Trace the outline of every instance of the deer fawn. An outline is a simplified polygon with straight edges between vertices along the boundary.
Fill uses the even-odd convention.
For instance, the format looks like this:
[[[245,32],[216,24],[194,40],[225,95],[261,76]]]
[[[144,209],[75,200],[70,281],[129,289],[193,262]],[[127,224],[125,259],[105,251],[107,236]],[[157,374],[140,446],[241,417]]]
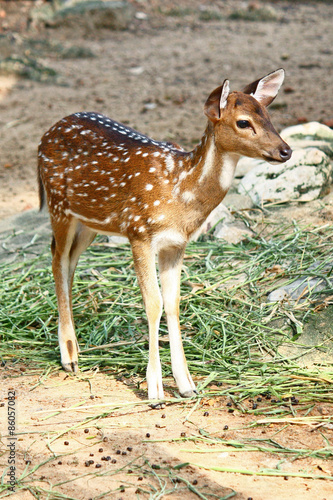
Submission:
[[[149,361],[147,369],[148,396],[151,400],[164,398],[158,343],[158,333],[163,304],[165,310],[169,334],[173,375],[182,396],[189,397],[197,392],[189,372],[182,344],[179,319],[180,281],[181,268],[186,244],[212,211],[223,199],[231,184],[237,162],[241,155],[265,160],[269,162],[284,162],[291,157],[291,149],[281,138],[272,125],[266,108],[274,99],[284,79],[284,69],[279,69],[249,85],[241,92],[230,92],[228,79],[210,94],[203,109],[208,119],[207,128],[198,146],[192,152],[186,152],[171,143],[158,142],[100,114],[87,112],[76,113],[59,121],[44,135],[39,146],[38,178],[41,209],[46,195],[53,231],[52,260],[59,314],[58,332],[62,366],[67,371],[78,371],[78,348],[74,327],[71,292],[74,272],[80,255],[90,244],[97,233],[127,236],[131,244],[135,269],[142,294],[149,325]],[[162,294],[158,285],[155,261],[157,253]]]

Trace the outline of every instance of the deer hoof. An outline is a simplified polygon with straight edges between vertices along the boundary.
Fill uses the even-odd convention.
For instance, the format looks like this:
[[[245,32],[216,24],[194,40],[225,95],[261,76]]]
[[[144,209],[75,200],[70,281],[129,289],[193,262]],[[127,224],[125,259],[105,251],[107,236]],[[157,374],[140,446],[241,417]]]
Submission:
[[[75,361],[68,363],[64,363],[62,364],[63,368],[66,372],[71,372],[76,373],[79,371],[78,367],[78,362],[76,361]]]
[[[189,398],[194,397],[198,395],[198,392],[195,390],[189,390],[187,391],[186,391],[182,393],[181,392],[181,396],[185,398]]]
[[[152,409],[161,409],[165,408],[165,404],[163,403],[153,403],[149,405]]]

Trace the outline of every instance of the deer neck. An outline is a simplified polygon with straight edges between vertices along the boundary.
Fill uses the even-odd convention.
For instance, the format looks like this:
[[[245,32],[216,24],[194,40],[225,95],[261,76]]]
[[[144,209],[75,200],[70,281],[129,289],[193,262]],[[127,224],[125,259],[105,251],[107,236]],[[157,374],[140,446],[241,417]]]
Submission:
[[[231,185],[234,176],[234,172],[240,155],[228,152],[220,146],[216,146],[213,128],[209,122],[200,142],[193,151],[187,153],[183,163],[184,166],[178,178],[179,179],[174,189],[174,194],[180,197],[185,204],[192,208],[202,211],[204,216],[209,214],[223,199]]]

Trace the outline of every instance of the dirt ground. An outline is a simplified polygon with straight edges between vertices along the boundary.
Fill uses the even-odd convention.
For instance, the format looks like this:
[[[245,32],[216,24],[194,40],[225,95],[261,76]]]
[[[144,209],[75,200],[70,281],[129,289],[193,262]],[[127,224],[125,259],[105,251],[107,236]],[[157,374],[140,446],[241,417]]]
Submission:
[[[154,138],[175,141],[189,149],[195,145],[204,129],[203,103],[210,92],[226,78],[230,79],[232,88],[237,89],[279,67],[286,69],[286,82],[270,114],[277,129],[305,121],[328,121],[333,119],[332,78],[333,33],[332,26],[333,4],[322,2],[271,2],[281,19],[273,22],[230,21],[225,18],[205,20],[200,15],[203,9],[214,9],[226,16],[234,8],[245,4],[240,1],[133,1],[136,10],[144,13],[124,32],[112,32],[105,30],[28,28],[27,17],[35,2],[0,2],[0,48],[2,58],[11,53],[29,54],[29,39],[49,42],[39,55],[39,60],[57,71],[60,77],[58,83],[42,83],[9,75],[0,75],[0,219],[39,206],[35,178],[37,145],[43,133],[62,117],[83,110],[101,112]],[[296,461],[273,453],[252,451],[245,452],[199,440],[205,434],[232,440],[271,439],[291,448],[307,448],[315,450],[326,447],[323,435],[332,442],[332,429],[280,424],[250,428],[259,417],[228,411],[228,399],[223,397],[203,400],[196,408],[193,403],[171,404],[160,410],[152,410],[142,402],[145,397],[145,385],[127,384],[105,374],[90,372],[71,378],[61,371],[54,371],[46,375],[26,368],[5,368],[2,374],[0,412],[6,411],[8,389],[15,389],[17,398],[17,465],[20,475],[26,466],[31,473],[26,479],[27,488],[12,494],[16,499],[47,498],[72,498],[76,499],[103,498],[127,499],[138,498],[228,498],[264,500],[332,499],[333,482],[287,476],[293,473],[333,476],[332,464],[310,456]],[[289,215],[315,223],[314,210],[324,203],[331,204],[332,197],[329,193],[325,201],[281,210],[278,215]],[[65,59],[49,48],[53,43],[90,49],[95,58]],[[216,466],[255,471],[280,468],[284,475],[276,477],[204,470]],[[310,415],[332,414],[332,408],[327,405],[315,405]],[[5,418],[1,417],[2,446],[6,444]],[[173,396],[174,382],[168,380],[169,395]],[[1,468],[5,469],[7,458],[5,454],[0,459]],[[179,469],[173,467],[189,462]],[[87,460],[95,461],[87,467]]]
[[[16,393],[17,436],[16,451],[17,470],[21,474],[25,468],[30,474],[25,480],[26,489],[18,490],[14,496],[18,499],[30,499],[39,487],[40,498],[61,498],[55,494],[63,494],[67,498],[87,500],[91,498],[97,499],[107,491],[106,498],[124,499],[141,498],[226,498],[263,500],[278,499],[330,499],[332,495],[332,481],[290,477],[294,474],[321,476],[333,476],[332,463],[318,458],[305,457],[295,461],[287,455],[255,451],[244,451],[203,440],[205,436],[232,441],[256,443],[270,439],[285,447],[318,450],[325,446],[323,436],[332,440],[332,429],[307,425],[299,426],[280,423],[251,427],[259,418],[226,406],[229,401],[226,397],[205,398],[198,407],[195,403],[179,404],[168,404],[163,409],[151,409],[142,402],[146,395],[144,383],[138,389],[134,383],[125,384],[101,373],[87,372],[74,377],[57,370],[47,376],[31,371],[28,375],[20,372],[20,367],[6,370],[6,378],[2,387],[4,407],[9,388]],[[264,469],[282,472],[282,477],[265,477],[205,470],[213,467],[220,467],[257,472]],[[327,405],[318,405],[311,411],[310,416],[330,415],[332,409]],[[172,397],[173,380],[166,380],[167,396]],[[7,455],[0,458],[0,464],[5,468]],[[7,438],[3,431],[2,443],[6,446]],[[190,491],[188,484],[196,490]],[[94,461],[87,467],[88,460]],[[53,491],[48,497],[46,491]]]

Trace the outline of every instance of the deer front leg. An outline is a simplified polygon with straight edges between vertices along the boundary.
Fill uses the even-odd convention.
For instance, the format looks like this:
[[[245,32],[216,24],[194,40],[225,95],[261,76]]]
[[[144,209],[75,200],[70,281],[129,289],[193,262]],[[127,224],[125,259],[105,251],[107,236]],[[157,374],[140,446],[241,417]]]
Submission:
[[[160,319],[162,312],[162,300],[158,284],[155,263],[155,254],[149,242],[137,241],[131,241],[135,269],[143,299],[148,321],[149,331],[149,359],[146,376],[147,376],[148,394],[148,399],[164,399],[161,364],[160,361],[158,339]]]
[[[172,367],[172,372],[180,392],[183,397],[190,397],[196,394],[196,388],[188,369],[182,342],[179,319],[180,281],[181,269],[185,248],[185,246],[181,248],[177,247],[169,247],[161,250],[158,255],[159,261],[159,269],[162,288],[163,303],[166,315],[169,335]]]

